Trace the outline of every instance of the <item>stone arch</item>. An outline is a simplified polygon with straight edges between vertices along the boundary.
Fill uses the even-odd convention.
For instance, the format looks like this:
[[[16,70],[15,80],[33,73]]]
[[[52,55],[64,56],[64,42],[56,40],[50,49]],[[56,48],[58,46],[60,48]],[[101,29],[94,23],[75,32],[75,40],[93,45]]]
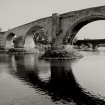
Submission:
[[[24,37],[25,43],[24,45],[27,49],[29,47],[33,47],[34,48],[37,44],[41,43],[42,44],[46,44],[44,42],[48,41],[47,40],[47,35],[45,34],[47,34],[46,30],[41,26],[37,25],[32,27],[26,32],[25,39]]]
[[[81,28],[90,23],[98,20],[105,20],[105,16],[103,15],[99,15],[95,16],[93,15],[91,16],[87,16],[77,20],[73,25],[69,27],[66,33],[66,35],[63,41],[65,42],[63,43],[68,43],[72,44],[74,38]]]
[[[6,40],[6,48],[8,49],[9,48],[13,48],[14,46],[14,45],[13,41],[16,36],[15,33],[11,32],[7,35]]]

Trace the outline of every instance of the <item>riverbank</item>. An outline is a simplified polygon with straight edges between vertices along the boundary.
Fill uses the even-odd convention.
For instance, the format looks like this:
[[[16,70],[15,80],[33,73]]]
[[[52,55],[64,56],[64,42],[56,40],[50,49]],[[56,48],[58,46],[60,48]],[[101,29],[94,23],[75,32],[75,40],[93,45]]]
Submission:
[[[17,48],[6,49],[0,50],[0,53],[13,54],[37,54],[35,53],[39,54],[41,59],[68,59],[81,58],[82,56],[79,52],[70,46],[69,47],[65,47],[62,49],[58,49],[54,50],[50,49],[46,50],[42,50],[35,48],[31,49]]]

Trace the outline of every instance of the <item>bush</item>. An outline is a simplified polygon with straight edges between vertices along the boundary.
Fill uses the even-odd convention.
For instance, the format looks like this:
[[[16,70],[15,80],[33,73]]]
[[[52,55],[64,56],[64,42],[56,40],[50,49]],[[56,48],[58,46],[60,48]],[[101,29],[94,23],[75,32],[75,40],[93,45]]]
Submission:
[[[80,54],[74,51],[66,52],[68,51],[62,50],[50,50],[46,51],[44,55],[41,56],[41,58],[69,58],[69,59],[73,58],[82,57]]]

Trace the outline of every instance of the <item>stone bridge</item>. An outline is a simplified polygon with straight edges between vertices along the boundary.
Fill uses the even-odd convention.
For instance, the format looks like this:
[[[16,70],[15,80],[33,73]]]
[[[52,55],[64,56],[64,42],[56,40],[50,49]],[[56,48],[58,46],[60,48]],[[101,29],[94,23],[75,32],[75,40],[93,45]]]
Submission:
[[[72,44],[74,38],[80,29],[84,26],[91,22],[99,20],[105,20],[105,6],[102,6],[98,7],[94,7],[81,10],[76,11],[72,11],[67,13],[62,14],[58,14],[56,13],[51,16],[34,21],[20,26],[16,27],[5,32],[0,33],[0,39],[1,37],[0,44],[3,48],[9,47],[24,48],[24,47],[26,43],[27,38],[29,37],[33,39],[34,39],[34,43],[36,43],[36,41],[40,40],[41,43],[43,43],[43,41],[48,40],[45,42],[51,43],[49,44],[53,43],[56,46],[69,43]],[[15,43],[10,43],[13,42]],[[30,44],[32,43],[27,43]]]

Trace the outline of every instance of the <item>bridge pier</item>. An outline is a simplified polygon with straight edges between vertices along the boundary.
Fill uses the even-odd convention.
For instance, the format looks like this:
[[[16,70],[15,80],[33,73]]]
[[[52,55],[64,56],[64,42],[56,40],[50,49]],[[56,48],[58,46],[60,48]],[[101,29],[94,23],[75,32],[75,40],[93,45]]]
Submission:
[[[17,37],[13,39],[13,41],[14,47],[9,49],[8,52],[9,53],[18,53],[25,52],[24,47],[24,38],[22,37]]]
[[[59,15],[57,14],[53,14],[52,17],[52,36],[51,45],[51,49],[49,49],[44,53],[46,54],[42,55],[42,58],[44,58],[46,59],[46,57],[50,58],[48,57],[53,58],[51,57],[55,58],[59,58],[57,59],[62,58],[71,58],[69,59],[77,57],[82,57],[80,55],[76,55],[78,54],[73,51],[70,52],[70,49],[68,52],[67,49],[64,49],[64,44],[63,46],[62,38],[60,38],[62,35],[61,27],[60,24],[61,24]]]
[[[53,14],[52,15],[52,37],[51,46],[51,50],[62,50],[63,48],[62,43],[59,43],[58,38],[59,40],[59,37],[61,34],[60,19],[60,18],[59,14],[55,13]]]
[[[14,48],[24,48],[24,38],[22,37],[17,37],[13,40],[14,46]]]

